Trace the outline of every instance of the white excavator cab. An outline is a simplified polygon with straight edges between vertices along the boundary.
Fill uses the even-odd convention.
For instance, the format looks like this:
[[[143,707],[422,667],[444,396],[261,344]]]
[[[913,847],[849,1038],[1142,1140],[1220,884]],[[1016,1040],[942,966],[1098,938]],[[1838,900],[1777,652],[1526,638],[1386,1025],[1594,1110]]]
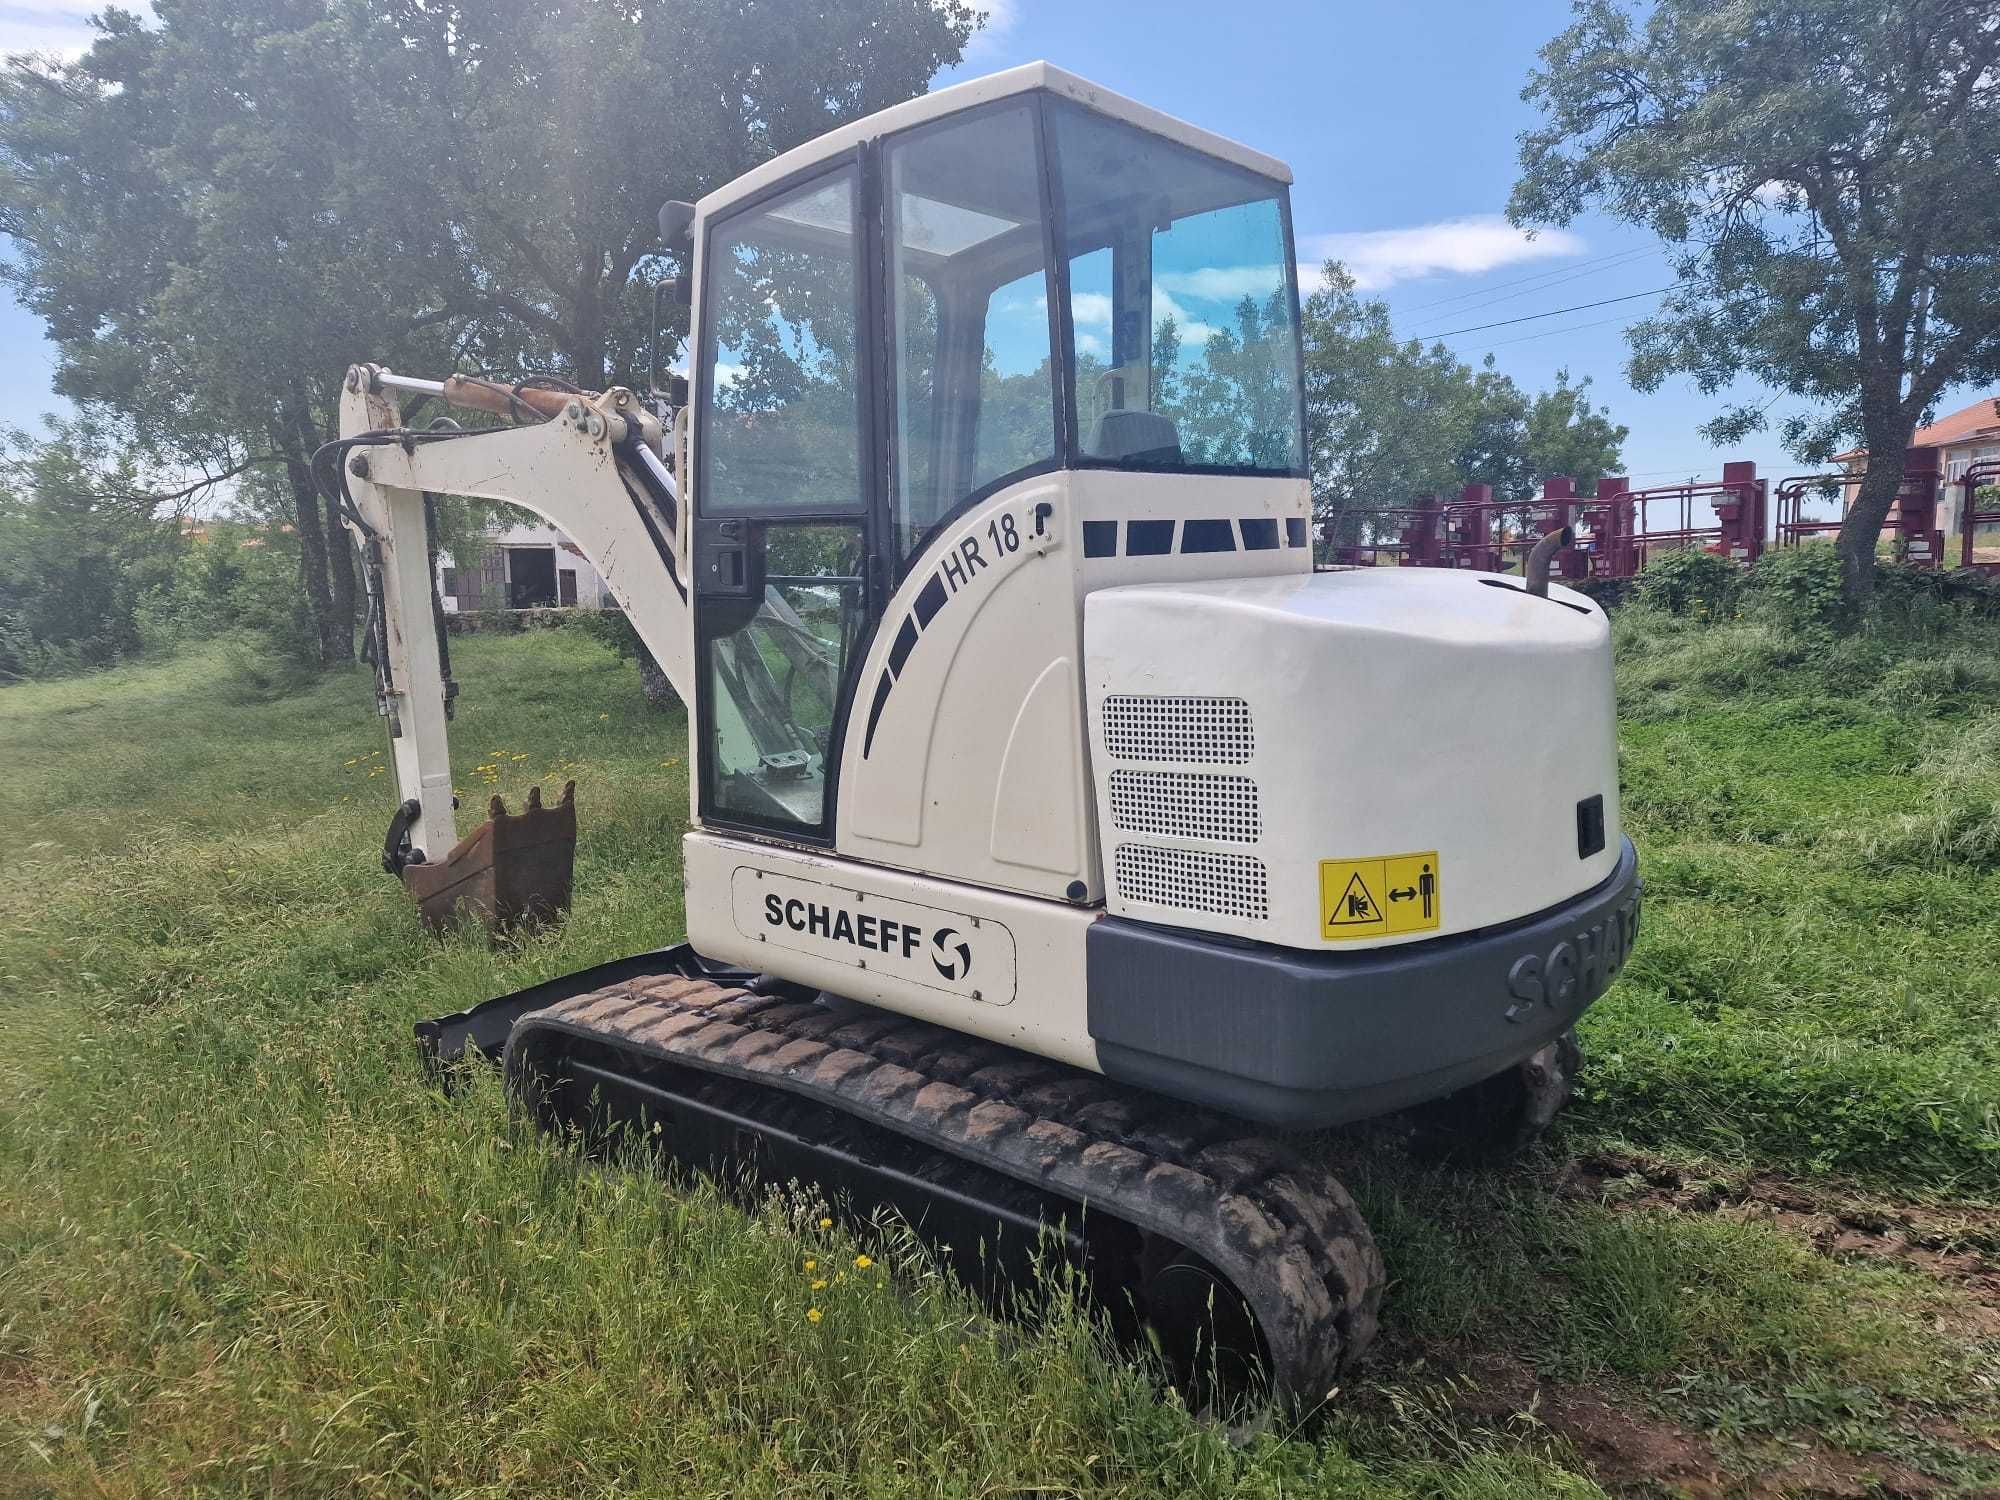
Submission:
[[[633,395],[350,370],[336,455],[347,519],[363,545],[402,805],[384,858],[432,913],[549,896],[499,861],[573,838],[570,806],[457,836],[423,513],[427,492],[492,496],[539,511],[590,557],[687,707],[693,797],[684,841],[686,943],[539,986],[418,1028],[433,1058],[505,1050],[509,1078],[545,1117],[584,1121],[619,1099],[692,1165],[741,1164],[836,1184],[935,1224],[962,1246],[1091,1213],[1066,1250],[1144,1321],[1250,1347],[1285,1388],[1319,1392],[1372,1330],[1382,1270],[1352,1204],[1324,1172],[1244,1134],[1414,1111],[1445,1137],[1520,1144],[1549,1123],[1577,1067],[1570,1026],[1618,972],[1638,930],[1637,857],[1619,830],[1609,627],[1595,603],[1546,581],[1547,537],[1521,577],[1413,569],[1313,569],[1297,276],[1284,165],[1039,63],[911,101],[836,130],[661,218],[694,259],[688,409],[660,414]],[[518,425],[470,432],[405,424],[411,394],[480,408]]]
[[[883,722],[918,635],[977,574],[1065,546],[1082,556],[1074,473],[1199,475],[1243,497],[1271,540],[1305,520],[1297,293],[1283,165],[1038,66],[916,101],[799,149],[703,201],[691,218],[697,249],[692,443],[700,822],[836,846],[843,832],[894,862],[1046,895],[1095,889],[1080,716],[1040,714],[1033,733],[1059,726],[1068,747],[1020,745],[1021,775],[1062,781],[1062,828],[999,843],[1025,859],[955,857],[941,870],[903,795],[877,807],[886,780],[922,798],[936,697],[917,698]],[[1051,609],[1076,617],[1080,588],[1040,598],[1004,641],[975,641],[1007,658],[969,665],[992,709],[955,737],[998,743],[969,779],[963,754],[946,750],[954,792],[943,819],[990,826],[1012,719],[1043,672],[1065,663],[1067,697],[1079,699],[1077,625],[1032,616]],[[936,568],[944,591],[898,613],[891,607],[907,582]],[[904,644],[876,664],[876,626],[894,614]],[[985,526],[956,525],[980,509]]]

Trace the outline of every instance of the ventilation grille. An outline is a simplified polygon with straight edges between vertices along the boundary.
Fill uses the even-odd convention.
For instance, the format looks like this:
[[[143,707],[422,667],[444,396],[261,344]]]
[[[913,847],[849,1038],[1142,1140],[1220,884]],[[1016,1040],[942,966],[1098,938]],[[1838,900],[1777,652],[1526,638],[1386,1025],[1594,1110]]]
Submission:
[[[1124,760],[1211,763],[1246,763],[1254,751],[1254,735],[1248,702],[1232,697],[1162,696],[1108,695],[1102,708],[1106,749],[1111,757]]]
[[[1116,827],[1136,833],[1254,844],[1261,833],[1257,783],[1246,777],[1203,773],[1116,770],[1109,777],[1110,806]]]
[[[1119,893],[1125,900],[1248,920],[1266,920],[1269,914],[1267,876],[1263,863],[1249,856],[1163,846],[1126,843],[1115,848],[1114,864]]]

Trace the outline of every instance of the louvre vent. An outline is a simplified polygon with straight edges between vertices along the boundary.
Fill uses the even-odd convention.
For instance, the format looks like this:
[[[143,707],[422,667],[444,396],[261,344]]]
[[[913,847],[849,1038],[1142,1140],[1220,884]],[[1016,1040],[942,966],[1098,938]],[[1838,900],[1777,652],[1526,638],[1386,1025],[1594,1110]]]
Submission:
[[[1268,919],[1269,907],[1266,869],[1260,861],[1248,856],[1164,846],[1125,843],[1115,848],[1114,863],[1119,892],[1124,900],[1257,921]]]
[[[1234,697],[1113,695],[1103,701],[1103,721],[1106,749],[1111,757],[1124,760],[1238,764],[1250,761],[1254,748],[1254,735],[1248,702]]]
[[[1202,773],[1116,769],[1109,776],[1110,804],[1116,828],[1137,833],[1230,842],[1255,843],[1261,831],[1257,783],[1244,776]]]

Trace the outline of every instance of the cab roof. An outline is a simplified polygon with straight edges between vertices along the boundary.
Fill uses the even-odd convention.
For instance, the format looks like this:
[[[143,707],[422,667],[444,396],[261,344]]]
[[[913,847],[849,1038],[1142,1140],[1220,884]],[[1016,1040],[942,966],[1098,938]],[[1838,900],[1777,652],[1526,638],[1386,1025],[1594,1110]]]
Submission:
[[[841,157],[861,143],[1000,99],[1046,90],[1112,117],[1283,184],[1292,183],[1292,174],[1284,162],[1111,91],[1044,61],[1036,61],[920,96],[836,128],[766,162],[700,199],[695,208],[703,221],[733,204],[816,164]]]

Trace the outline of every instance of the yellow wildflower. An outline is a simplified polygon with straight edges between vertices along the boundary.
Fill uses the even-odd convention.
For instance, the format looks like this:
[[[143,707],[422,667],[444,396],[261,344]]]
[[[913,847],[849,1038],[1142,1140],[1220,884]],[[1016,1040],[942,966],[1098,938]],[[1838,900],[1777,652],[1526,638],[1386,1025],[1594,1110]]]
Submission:
[[[854,1263],[856,1268],[865,1270],[873,1264],[872,1258],[864,1253],[856,1256]]]
[[[836,1271],[834,1278],[835,1283],[844,1282],[845,1278],[845,1271]]]
[[[803,1270],[808,1273],[815,1271],[818,1263],[815,1258],[809,1258],[804,1260],[803,1265]]]
[[[822,1217],[818,1222],[818,1227],[822,1230],[826,1230],[831,1229],[833,1222],[830,1217]]]
[[[813,1307],[808,1310],[806,1315],[809,1322],[816,1324],[822,1319],[823,1314],[819,1308]]]
[[[816,1279],[811,1284],[810,1289],[815,1292],[823,1290],[827,1288],[829,1284],[827,1280],[823,1279]]]
[[[598,720],[605,720],[609,717],[608,712],[601,712],[598,716]]]

